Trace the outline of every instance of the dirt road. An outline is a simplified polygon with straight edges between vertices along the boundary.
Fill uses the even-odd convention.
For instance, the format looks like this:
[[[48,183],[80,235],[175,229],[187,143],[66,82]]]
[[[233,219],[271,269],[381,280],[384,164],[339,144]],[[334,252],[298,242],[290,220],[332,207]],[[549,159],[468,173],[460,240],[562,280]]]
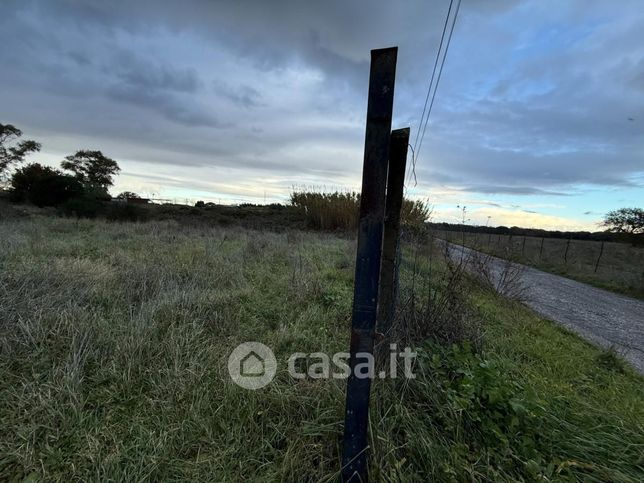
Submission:
[[[521,279],[525,287],[525,303],[541,315],[562,325],[577,333],[589,341],[604,348],[612,348],[644,375],[644,302],[597,288],[563,277],[514,263],[513,267],[521,267],[522,273]],[[508,262],[494,257],[490,257],[490,272],[492,280],[498,280]],[[454,257],[459,256],[472,257],[476,252],[474,250],[451,244],[450,251]]]

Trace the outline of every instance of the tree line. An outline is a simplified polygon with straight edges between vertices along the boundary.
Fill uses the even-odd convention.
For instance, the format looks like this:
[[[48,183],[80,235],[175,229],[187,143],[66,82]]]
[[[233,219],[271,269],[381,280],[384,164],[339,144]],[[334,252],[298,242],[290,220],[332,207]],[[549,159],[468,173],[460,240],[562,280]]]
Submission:
[[[114,178],[120,171],[118,163],[97,150],[80,150],[62,160],[59,169],[37,163],[30,163],[19,167],[25,160],[28,155],[40,151],[41,144],[32,140],[21,140],[22,131],[13,125],[0,123],[0,178],[9,188],[11,199],[18,202],[28,202],[38,206],[67,206],[80,214],[97,209],[101,202],[112,200],[108,191],[114,182]]]
[[[80,216],[96,212],[101,203],[111,199],[108,190],[113,184],[114,178],[120,171],[118,163],[97,150],[80,150],[64,159],[58,169],[36,163],[29,164],[11,171],[17,165],[23,163],[28,155],[40,151],[41,144],[32,140],[20,140],[23,132],[13,125],[0,123],[0,180],[9,184],[11,196],[15,201],[32,203],[38,206],[66,206],[68,210]],[[628,207],[607,212],[601,224],[606,230],[602,232],[589,232],[585,231],[569,232],[501,226],[497,227],[442,223],[431,223],[437,229],[499,234],[564,238],[573,238],[582,240],[619,241],[626,239],[634,243],[643,243],[644,231],[644,210],[636,207]],[[335,217],[340,219],[357,210],[358,194],[343,197],[334,193],[333,203],[323,199],[325,208],[319,217],[329,218],[328,207],[332,205],[338,213]],[[406,202],[412,213],[426,220],[428,213],[412,202]],[[305,193],[296,194],[292,200],[294,206],[304,205]],[[138,198],[135,193],[123,192],[119,198]],[[306,203],[309,211],[320,200],[316,199]]]

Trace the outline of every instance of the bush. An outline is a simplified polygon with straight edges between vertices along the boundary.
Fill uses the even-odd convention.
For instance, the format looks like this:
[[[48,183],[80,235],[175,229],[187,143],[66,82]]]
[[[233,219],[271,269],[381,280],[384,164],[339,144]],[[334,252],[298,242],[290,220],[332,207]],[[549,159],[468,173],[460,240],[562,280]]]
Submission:
[[[113,203],[107,206],[105,215],[108,220],[113,221],[128,221],[133,222],[147,220],[147,211],[139,206],[126,203]]]
[[[424,370],[418,380],[419,392],[417,396],[422,406],[426,406],[428,399],[432,400],[434,411],[430,416],[432,424],[447,438],[458,442],[463,434],[467,435],[467,446],[453,445],[452,454],[456,461],[461,460],[461,464],[452,468],[459,480],[467,479],[459,472],[475,457],[485,458],[488,467],[501,474],[513,475],[520,479],[544,480],[552,476],[553,468],[543,463],[552,459],[542,441],[540,430],[545,412],[535,393],[522,385],[518,379],[509,375],[493,361],[473,351],[468,344],[446,346],[429,342],[418,350],[418,359]]]
[[[302,191],[304,192],[292,192],[291,197],[291,205],[300,208],[305,215],[307,223],[311,228],[336,230],[357,229],[359,221],[360,199],[360,194],[356,192],[339,192],[327,193]],[[415,201],[404,199],[401,211],[401,223],[406,226],[418,228],[422,227],[429,217],[430,211],[426,203],[417,200]]]
[[[59,206],[58,209],[59,214],[66,216],[74,216],[80,218],[95,218],[99,215],[104,213],[105,209],[105,205],[102,201],[90,196],[84,196],[80,197],[74,198],[68,200]]]
[[[17,170],[13,175],[11,181],[11,186],[12,198],[16,201],[27,201],[39,206],[56,206],[64,203],[73,198],[83,195],[83,186],[75,177],[66,175],[55,169],[35,163]]]

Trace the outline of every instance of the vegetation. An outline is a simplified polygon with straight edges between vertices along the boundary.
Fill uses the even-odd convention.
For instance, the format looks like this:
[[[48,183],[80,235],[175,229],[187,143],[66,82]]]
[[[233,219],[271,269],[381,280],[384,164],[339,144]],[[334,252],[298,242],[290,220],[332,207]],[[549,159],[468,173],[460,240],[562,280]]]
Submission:
[[[116,196],[116,199],[122,200],[135,199],[141,199],[141,196],[134,192],[129,191],[125,191],[120,193],[120,194]]]
[[[603,225],[612,232],[623,233],[630,235],[639,235],[644,233],[644,209],[632,207],[634,208],[623,208],[611,211],[606,214],[603,221]]]
[[[293,351],[333,353],[348,348],[355,241],[326,234],[290,230],[280,233],[162,221],[131,224],[37,216],[1,220],[0,255],[0,479],[91,480],[330,481],[337,477],[344,405],[344,380],[293,380],[287,375],[285,360]],[[464,275],[457,277],[435,248],[420,242],[403,250],[402,294],[405,318],[415,299],[437,305],[456,297],[467,306],[460,319],[483,329],[453,337],[431,330],[413,336],[419,354],[415,380],[376,380],[372,402],[370,471],[374,480],[403,481],[545,481],[641,481],[644,444],[644,398],[642,380],[613,355],[600,351],[515,303],[498,297]],[[263,390],[249,391],[233,385],[226,371],[227,357],[236,344],[258,339],[275,349],[280,366],[276,379]]]
[[[10,193],[12,201],[32,203],[37,206],[56,206],[61,214],[82,217],[92,218],[102,215],[112,220],[122,220],[133,221],[143,218],[143,212],[133,207],[113,207],[103,203],[112,199],[107,190],[113,183],[113,178],[120,170],[117,162],[105,156],[99,151],[82,150],[65,158],[60,167],[73,173],[68,174],[53,168],[33,163],[16,170],[10,178]],[[7,160],[5,167],[22,159],[27,152],[39,149],[40,145],[32,141],[24,141],[14,148],[0,147],[0,152]],[[10,125],[0,125],[1,129],[8,133],[4,138],[0,137],[3,143],[10,135],[19,136],[21,132]]]
[[[29,202],[37,206],[57,206],[64,203],[73,198],[82,196],[84,191],[83,186],[75,177],[64,174],[57,170],[37,163],[33,163],[18,169],[14,172],[11,179],[12,197],[14,201]]]
[[[101,151],[80,150],[74,154],[66,157],[60,166],[64,169],[72,172],[88,191],[93,190],[101,192],[106,196],[109,196],[107,191],[109,187],[113,185],[113,178],[120,170],[116,161],[103,155]]]
[[[335,230],[357,229],[359,220],[360,194],[355,192],[337,192],[328,193],[312,191],[294,191],[291,195],[291,204],[302,211],[307,221],[308,226],[316,229]],[[429,217],[429,208],[424,202],[405,199],[403,203],[401,218],[403,225],[418,227],[423,225]]]
[[[11,166],[22,162],[28,154],[39,151],[41,147],[40,143],[30,140],[24,140],[16,142],[22,135],[22,131],[11,124],[4,124],[0,123],[0,181],[5,176]]]
[[[462,244],[489,254],[578,280],[602,288],[634,297],[644,299],[644,248],[626,243],[547,238],[485,234],[449,231],[451,232],[438,232],[438,236],[455,243]]]

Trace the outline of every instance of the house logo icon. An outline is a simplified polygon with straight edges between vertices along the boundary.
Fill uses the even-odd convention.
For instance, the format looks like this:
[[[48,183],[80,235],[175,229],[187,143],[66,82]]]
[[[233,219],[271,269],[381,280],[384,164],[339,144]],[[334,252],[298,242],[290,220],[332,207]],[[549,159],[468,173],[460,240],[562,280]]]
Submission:
[[[261,388],[271,382],[276,372],[277,366],[275,357],[271,349],[262,343],[256,342],[247,342],[241,344],[235,348],[229,357],[228,364],[229,373],[233,381],[242,388],[254,390]]]
[[[240,362],[240,374],[244,377],[260,377],[266,374],[264,359],[258,354],[254,351],[252,351],[242,358]]]

